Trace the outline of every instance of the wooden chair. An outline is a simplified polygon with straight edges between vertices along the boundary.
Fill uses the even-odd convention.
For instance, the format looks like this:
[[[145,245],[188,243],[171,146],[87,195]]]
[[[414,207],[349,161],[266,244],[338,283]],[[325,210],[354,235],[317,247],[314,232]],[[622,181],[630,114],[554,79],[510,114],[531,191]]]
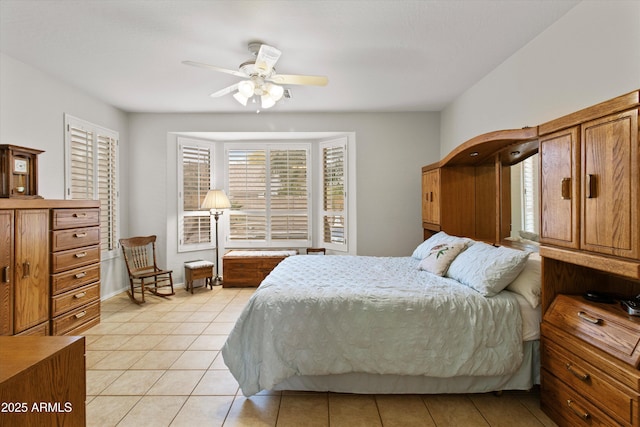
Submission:
[[[119,240],[122,248],[130,282],[130,291],[126,291],[130,297],[135,303],[140,304],[145,302],[144,294],[146,290],[158,296],[165,297],[170,296],[175,294],[173,285],[172,270],[163,270],[157,266],[155,245],[156,239],[156,235],[144,237],[134,237]],[[137,299],[135,295],[136,292],[141,294],[141,298]],[[170,291],[159,291],[163,288],[170,288]]]

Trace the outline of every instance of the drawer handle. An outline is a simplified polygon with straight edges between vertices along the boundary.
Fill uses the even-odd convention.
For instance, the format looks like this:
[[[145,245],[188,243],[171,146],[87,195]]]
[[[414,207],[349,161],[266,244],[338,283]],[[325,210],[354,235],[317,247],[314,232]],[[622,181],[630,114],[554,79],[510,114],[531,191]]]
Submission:
[[[590,418],[590,414],[584,411],[582,411],[577,408],[573,406],[575,402],[574,403],[571,399],[567,399],[567,406],[578,416],[584,420],[588,420]]]
[[[589,316],[589,315],[582,311],[580,311],[579,313],[578,311],[578,316],[582,319],[588,322],[593,324],[598,325],[602,323],[602,319]]]
[[[571,178],[566,177],[562,179],[561,184],[561,198],[564,200],[570,200],[571,198]]]
[[[86,272],[80,272],[82,273],[78,273],[73,276],[77,279],[79,279],[84,278],[87,274]]]
[[[592,174],[588,174],[587,177],[587,192],[586,197],[589,198],[596,198],[597,196],[597,182],[596,175]]]
[[[591,378],[589,374],[582,374],[574,370],[572,365],[571,363],[567,363],[566,365],[566,369],[576,377],[582,381],[587,381]]]
[[[77,294],[76,295],[75,293],[74,298],[78,299],[82,298],[86,296],[86,292],[82,292]]]
[[[87,233],[85,232],[83,233],[76,233],[75,232],[74,237],[78,238],[82,238],[87,237]]]
[[[30,263],[27,261],[23,263],[23,278],[28,278],[30,275]]]
[[[75,213],[74,212],[73,217],[80,218],[85,218],[87,217],[87,213],[85,212],[81,213]]]
[[[85,316],[88,313],[85,311],[83,311],[74,315],[75,318],[79,319]]]
[[[3,282],[5,283],[9,283],[10,281],[9,276],[10,270],[10,266],[5,266],[3,269]]]
[[[87,252],[83,252],[79,253],[76,253],[74,256],[77,258],[82,258],[86,256],[87,254]]]

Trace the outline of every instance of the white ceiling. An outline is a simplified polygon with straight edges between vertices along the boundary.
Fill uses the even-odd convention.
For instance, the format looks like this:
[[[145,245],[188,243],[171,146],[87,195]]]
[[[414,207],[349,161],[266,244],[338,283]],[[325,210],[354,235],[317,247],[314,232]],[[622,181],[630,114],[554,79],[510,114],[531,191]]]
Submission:
[[[251,57],[245,45],[251,40],[260,40],[281,49],[282,55],[276,67],[279,73],[327,75],[330,81],[327,87],[290,86],[294,99],[280,101],[271,111],[319,112],[334,111],[438,111],[542,32],[577,4],[580,0],[369,0],[37,0],[0,0],[0,51],[30,65],[114,106],[129,112],[239,112],[256,110],[239,105],[230,95],[215,99],[208,94],[238,81],[239,77],[180,64],[185,59],[234,69]]]

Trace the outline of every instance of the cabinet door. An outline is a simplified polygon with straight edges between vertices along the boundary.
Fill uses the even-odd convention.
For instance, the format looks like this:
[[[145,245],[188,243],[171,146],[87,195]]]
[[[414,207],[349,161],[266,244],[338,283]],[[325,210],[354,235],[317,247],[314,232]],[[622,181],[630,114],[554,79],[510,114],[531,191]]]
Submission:
[[[638,197],[639,190],[638,119],[638,109],[612,115],[582,124],[582,217],[581,248],[590,251],[637,259],[640,257],[639,247],[640,243],[638,213],[639,206]]]
[[[540,241],[544,243],[577,249],[579,245],[579,203],[580,197],[579,162],[580,161],[578,127],[574,127],[539,138],[540,167]]]
[[[424,222],[435,224],[440,224],[440,170],[438,169],[422,172],[422,189],[423,193],[422,208],[422,218]]]
[[[14,246],[13,229],[14,223],[12,210],[1,210],[0,213],[0,335],[13,335],[13,252]]]
[[[48,229],[48,209],[15,210],[15,260],[14,283],[14,333],[18,333],[49,320],[49,271],[48,254],[49,250]]]

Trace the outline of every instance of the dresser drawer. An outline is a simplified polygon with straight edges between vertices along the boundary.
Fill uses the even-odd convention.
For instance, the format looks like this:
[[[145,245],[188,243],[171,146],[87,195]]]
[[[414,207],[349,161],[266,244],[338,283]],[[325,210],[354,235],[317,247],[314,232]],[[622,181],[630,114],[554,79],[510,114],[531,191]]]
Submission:
[[[75,249],[54,253],[51,254],[51,269],[52,273],[58,273],[67,270],[96,263],[98,263],[100,259],[100,249],[98,245],[94,246],[86,247],[79,249]]]
[[[52,321],[52,335],[62,335],[71,330],[79,327],[99,316],[100,312],[100,305],[99,301],[95,302],[79,308],[54,318]]]
[[[100,286],[98,282],[93,284],[89,285],[52,297],[51,302],[51,316],[55,317],[68,311],[98,300],[100,296]]]
[[[609,417],[594,405],[556,378],[543,372],[540,394],[541,406],[543,410],[556,416],[552,418],[562,427],[595,426],[617,427],[630,424],[620,424]]]
[[[74,289],[100,280],[100,264],[95,264],[64,272],[51,275],[51,293],[54,295]]]
[[[638,422],[638,393],[631,390],[616,382],[600,370],[549,340],[543,340],[542,353],[541,351],[542,364],[550,373],[568,385],[580,395],[587,398],[593,403],[605,408],[611,416],[626,424],[632,425],[635,418]]]
[[[100,225],[100,209],[53,209],[51,219],[53,230],[82,227]]]
[[[53,252],[99,244],[100,242],[100,229],[97,225],[96,227],[90,227],[62,230],[51,231],[51,243]]]
[[[576,337],[637,368],[640,367],[640,318],[633,318],[627,315],[617,304],[600,304],[588,302],[580,296],[558,295],[544,316],[544,321],[559,328]]]

